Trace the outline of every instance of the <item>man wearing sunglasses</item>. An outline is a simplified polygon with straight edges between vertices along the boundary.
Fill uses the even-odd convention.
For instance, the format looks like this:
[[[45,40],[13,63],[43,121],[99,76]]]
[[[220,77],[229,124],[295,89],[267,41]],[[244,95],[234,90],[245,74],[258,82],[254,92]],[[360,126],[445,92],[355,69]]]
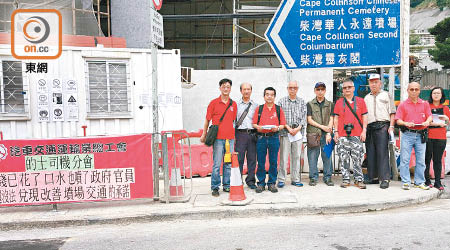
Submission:
[[[432,115],[429,103],[419,98],[420,90],[420,84],[416,82],[409,83],[407,91],[408,95],[408,99],[400,103],[395,116],[397,124],[401,127],[400,160],[400,164],[399,169],[402,182],[402,188],[405,190],[410,190],[411,180],[409,166],[413,147],[414,149],[416,160],[416,164],[414,172],[414,186],[428,191],[429,187],[425,185],[424,170],[425,172],[425,160],[426,142],[428,134],[427,128],[430,124],[432,120]]]
[[[343,97],[336,102],[334,109],[334,128],[338,130],[334,134],[335,140],[337,144],[337,153],[339,157],[339,164],[342,174],[343,181],[341,184],[342,189],[350,186],[350,158],[353,163],[353,173],[355,186],[361,189],[366,189],[366,186],[363,182],[363,177],[361,165],[364,154],[363,143],[366,139],[367,117],[367,108],[363,98],[354,96],[354,92],[355,88],[352,79],[347,79],[342,83]]]

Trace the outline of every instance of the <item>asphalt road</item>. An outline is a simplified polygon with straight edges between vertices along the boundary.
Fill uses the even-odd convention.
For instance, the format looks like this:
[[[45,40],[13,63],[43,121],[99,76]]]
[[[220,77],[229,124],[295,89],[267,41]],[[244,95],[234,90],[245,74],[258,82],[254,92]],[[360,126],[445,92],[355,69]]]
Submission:
[[[450,200],[437,200],[418,206],[377,212],[341,215],[322,215],[273,217],[237,218],[217,220],[189,220],[177,221],[112,225],[101,225],[47,229],[34,229],[14,231],[0,231],[0,250],[7,249],[31,249],[35,250],[68,249],[222,249],[335,249],[339,250],[356,249],[450,249]]]

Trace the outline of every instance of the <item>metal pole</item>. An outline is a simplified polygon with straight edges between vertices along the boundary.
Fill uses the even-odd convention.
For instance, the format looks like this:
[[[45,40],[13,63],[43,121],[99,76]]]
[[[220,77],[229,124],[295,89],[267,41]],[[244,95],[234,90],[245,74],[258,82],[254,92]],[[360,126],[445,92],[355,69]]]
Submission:
[[[384,68],[379,68],[380,79],[382,83],[382,89],[383,89],[385,85],[384,76]]]
[[[76,35],[76,7],[75,0],[72,0],[72,35]]]
[[[395,93],[394,89],[395,85],[395,71],[394,67],[390,67],[392,68],[389,68],[389,93],[392,99],[393,97],[394,99],[395,101]]]
[[[394,146],[396,144],[390,143],[389,142],[390,162],[391,170],[393,175],[393,179],[394,181],[398,181],[399,174],[396,162]],[[395,101],[395,88],[394,90],[395,84],[395,71],[394,67],[390,67],[392,68],[389,68],[389,93],[392,99],[393,97]]]
[[[401,31],[402,37],[401,41],[402,49],[401,54],[402,58],[401,63],[402,61],[401,68],[401,101],[406,100],[407,98],[407,87],[409,83],[409,37],[410,15],[410,0],[406,0],[401,2],[402,6],[401,7]]]
[[[239,23],[237,18],[233,18],[233,55],[235,55],[239,53],[239,42],[238,23]],[[233,69],[236,69],[239,65],[239,63],[238,58],[233,58],[232,64]],[[233,14],[236,14],[236,8],[238,3],[236,2],[239,0],[233,0]]]
[[[168,149],[167,138],[167,134],[166,132],[163,136],[162,134],[162,153],[163,161],[164,181],[164,198],[167,204],[168,202],[169,204],[169,176],[168,157]]]
[[[152,77],[152,96],[153,104],[152,102],[153,126],[152,132],[153,134],[153,164],[154,186],[154,200],[159,200],[159,156],[158,152],[159,148],[159,123],[158,100],[158,88],[157,61],[157,57],[158,49],[157,45],[153,43],[150,37],[151,51]],[[151,4],[153,9],[154,9],[153,3]]]

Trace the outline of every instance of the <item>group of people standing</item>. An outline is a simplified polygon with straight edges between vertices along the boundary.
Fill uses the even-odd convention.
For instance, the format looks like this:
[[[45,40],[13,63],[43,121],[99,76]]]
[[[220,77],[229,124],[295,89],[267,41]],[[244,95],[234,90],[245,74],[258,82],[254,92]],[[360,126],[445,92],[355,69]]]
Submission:
[[[228,79],[222,79],[219,83],[220,96],[209,103],[200,142],[205,142],[207,130],[211,122],[219,127],[217,137],[213,145],[213,169],[211,179],[212,196],[218,196],[221,183],[225,193],[230,191],[230,164],[223,161],[226,139],[230,144],[230,151],[238,153],[239,165],[242,173],[245,158],[247,162],[248,175],[245,180],[248,187],[260,193],[266,189],[275,193],[287,183],[286,170],[289,163],[291,172],[290,181],[293,186],[302,187],[300,163],[300,155],[306,130],[309,170],[309,186],[316,186],[319,180],[317,164],[320,154],[323,162],[323,182],[329,186],[334,186],[331,176],[333,171],[330,153],[325,151],[335,144],[342,176],[341,188],[346,188],[351,185],[350,159],[353,163],[353,184],[360,189],[365,189],[367,184],[379,184],[382,189],[388,188],[391,177],[388,145],[395,123],[402,128],[400,174],[404,190],[411,186],[409,167],[412,148],[415,148],[416,162],[414,181],[415,186],[424,189],[430,189],[429,165],[432,158],[435,175],[435,188],[443,189],[440,179],[441,160],[446,144],[446,126],[449,122],[450,112],[448,107],[442,105],[445,99],[443,88],[433,88],[429,102],[419,99],[420,85],[413,82],[408,85],[408,99],[401,103],[396,111],[392,97],[383,89],[379,73],[369,76],[369,87],[371,91],[364,99],[354,95],[354,82],[349,78],[342,83],[343,95],[335,104],[325,98],[326,86],[323,82],[316,83],[314,87],[315,98],[308,102],[297,96],[299,87],[297,81],[290,81],[287,86],[288,96],[282,98],[275,104],[276,91],[272,86],[264,89],[264,104],[259,105],[251,99],[252,86],[249,82],[240,84],[241,100],[233,101],[230,97],[232,81]],[[366,146],[368,169],[368,180],[364,180],[361,164],[364,158],[364,141]],[[223,178],[220,180],[220,168],[223,163]],[[268,154],[269,168],[266,173],[266,158]],[[278,165],[278,154],[280,161]]]

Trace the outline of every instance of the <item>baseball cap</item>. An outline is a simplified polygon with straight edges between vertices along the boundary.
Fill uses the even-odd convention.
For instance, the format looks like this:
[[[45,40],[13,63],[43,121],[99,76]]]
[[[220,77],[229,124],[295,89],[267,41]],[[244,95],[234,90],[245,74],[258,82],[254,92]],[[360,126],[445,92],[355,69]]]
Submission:
[[[371,80],[380,79],[380,75],[378,74],[370,74],[369,76],[369,80]]]
[[[321,82],[317,82],[315,85],[315,88],[317,88],[321,87],[326,88],[326,87],[325,83]]]

